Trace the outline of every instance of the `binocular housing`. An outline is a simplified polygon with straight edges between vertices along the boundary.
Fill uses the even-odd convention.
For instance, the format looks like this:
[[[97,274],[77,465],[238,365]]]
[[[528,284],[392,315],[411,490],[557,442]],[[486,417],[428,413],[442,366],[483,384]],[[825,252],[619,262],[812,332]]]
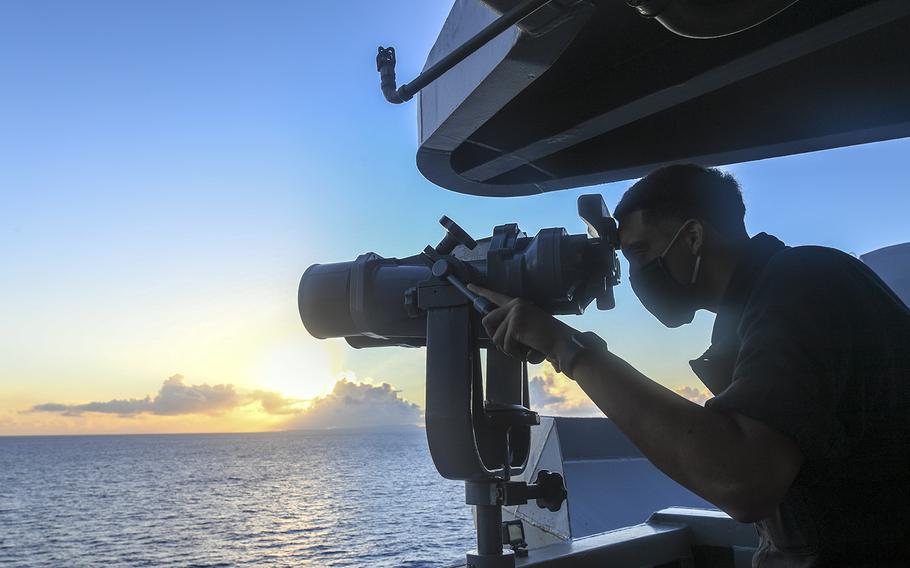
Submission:
[[[363,254],[351,262],[312,265],[303,274],[298,291],[298,305],[302,321],[310,334],[317,338],[344,337],[351,346],[359,348],[391,345],[420,347],[426,345],[426,309],[460,295],[451,282],[453,277],[460,283],[474,283],[510,296],[527,299],[552,314],[580,314],[594,300],[600,310],[614,307],[612,287],[619,282],[617,226],[599,194],[579,196],[578,213],[588,226],[588,234],[568,234],[564,228],[545,228],[530,238],[513,223],[497,226],[490,237],[475,241],[456,224],[445,216],[440,221],[447,233],[441,242],[419,254],[405,258],[384,258],[374,253]],[[453,269],[449,279],[433,275],[433,262],[443,257]],[[478,340],[489,342],[484,331],[478,330]]]

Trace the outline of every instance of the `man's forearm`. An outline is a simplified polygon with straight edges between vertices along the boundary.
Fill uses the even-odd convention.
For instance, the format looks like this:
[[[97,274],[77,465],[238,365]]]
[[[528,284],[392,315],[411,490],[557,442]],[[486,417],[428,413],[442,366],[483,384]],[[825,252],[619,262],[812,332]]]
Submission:
[[[703,407],[685,399],[645,376],[622,359],[610,353],[588,351],[574,365],[573,378],[593,401],[630,439],[648,459],[671,478],[740,520],[754,520],[765,515],[770,504],[776,505],[783,496],[780,492],[780,483],[774,483],[774,476],[791,475],[785,471],[778,471],[767,454],[777,451],[762,438],[751,436],[738,419]]]

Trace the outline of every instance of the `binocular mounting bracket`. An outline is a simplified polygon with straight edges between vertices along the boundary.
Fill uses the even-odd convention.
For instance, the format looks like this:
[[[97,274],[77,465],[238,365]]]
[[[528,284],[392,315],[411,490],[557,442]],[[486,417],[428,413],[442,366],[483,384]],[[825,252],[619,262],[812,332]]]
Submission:
[[[479,316],[491,308],[483,299],[470,292],[458,276],[457,261],[449,256],[455,240],[466,246],[474,241],[450,219],[442,218],[448,234],[438,248],[427,247],[425,254],[432,263],[434,278],[418,284],[416,291],[416,307],[427,315],[426,355],[426,430],[430,452],[437,470],[444,478],[465,481],[467,504],[476,506],[477,549],[466,554],[467,566],[477,568],[514,568],[515,552],[503,549],[501,506],[523,504],[534,498],[538,506],[558,511],[567,495],[562,478],[558,473],[540,471],[535,482],[512,481],[510,477],[522,473],[527,464],[530,446],[530,427],[539,424],[539,416],[529,408],[527,363],[491,348],[486,353],[487,380],[485,393],[478,336],[480,328]]]

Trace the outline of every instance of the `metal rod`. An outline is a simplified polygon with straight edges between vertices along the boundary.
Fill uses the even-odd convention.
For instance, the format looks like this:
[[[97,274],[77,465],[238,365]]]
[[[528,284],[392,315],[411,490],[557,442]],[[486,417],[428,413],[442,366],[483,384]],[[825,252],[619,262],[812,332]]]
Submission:
[[[443,74],[475,52],[507,29],[546,4],[552,0],[526,0],[508,11],[464,43],[456,48],[410,82],[402,85],[395,90],[386,87],[393,85],[383,85],[383,91],[389,101],[397,104],[410,100],[414,95]],[[393,48],[388,48],[392,52],[383,59],[383,52],[384,48],[380,47],[380,58],[377,62],[385,84],[389,78],[394,82],[394,70],[395,58]],[[385,65],[386,71],[382,71]]]
[[[409,83],[403,86],[411,96],[420,90],[503,32],[541,7],[551,0],[526,0],[519,5],[505,13],[474,36],[455,49]]]
[[[507,427],[505,434],[504,456],[503,471],[503,481],[508,482],[511,478],[511,458],[510,437],[511,427]]]
[[[449,273],[446,278],[455,288],[471,302],[475,310],[483,316],[487,315],[498,307],[496,304],[484,297],[474,293],[463,283],[456,277]]]
[[[502,516],[501,507],[498,505],[477,505],[477,550],[480,555],[502,555],[502,534],[501,530]]]
[[[499,306],[484,297],[474,293],[467,288],[454,274],[447,273],[445,277],[451,284],[471,302],[473,307],[477,311],[483,316],[487,315]],[[536,364],[542,362],[546,359],[546,355],[534,349],[530,349],[525,357],[529,361]]]

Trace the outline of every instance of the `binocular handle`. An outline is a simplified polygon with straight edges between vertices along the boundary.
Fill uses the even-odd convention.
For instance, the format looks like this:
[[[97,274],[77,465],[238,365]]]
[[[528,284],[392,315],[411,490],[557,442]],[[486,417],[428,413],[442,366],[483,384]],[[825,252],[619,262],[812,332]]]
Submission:
[[[486,316],[491,312],[499,307],[499,306],[486,298],[475,294],[465,287],[463,290],[473,295],[474,298],[469,297],[472,301],[473,306],[482,316]],[[530,363],[535,364],[541,363],[546,359],[546,355],[541,352],[530,348],[524,358]]]
[[[434,276],[445,279],[472,303],[473,308],[484,317],[500,306],[490,300],[473,292],[456,276],[452,273],[451,266],[448,259],[440,258],[432,265],[431,271]],[[546,355],[534,349],[529,349],[524,358],[529,362],[535,364],[541,363],[546,359]]]

